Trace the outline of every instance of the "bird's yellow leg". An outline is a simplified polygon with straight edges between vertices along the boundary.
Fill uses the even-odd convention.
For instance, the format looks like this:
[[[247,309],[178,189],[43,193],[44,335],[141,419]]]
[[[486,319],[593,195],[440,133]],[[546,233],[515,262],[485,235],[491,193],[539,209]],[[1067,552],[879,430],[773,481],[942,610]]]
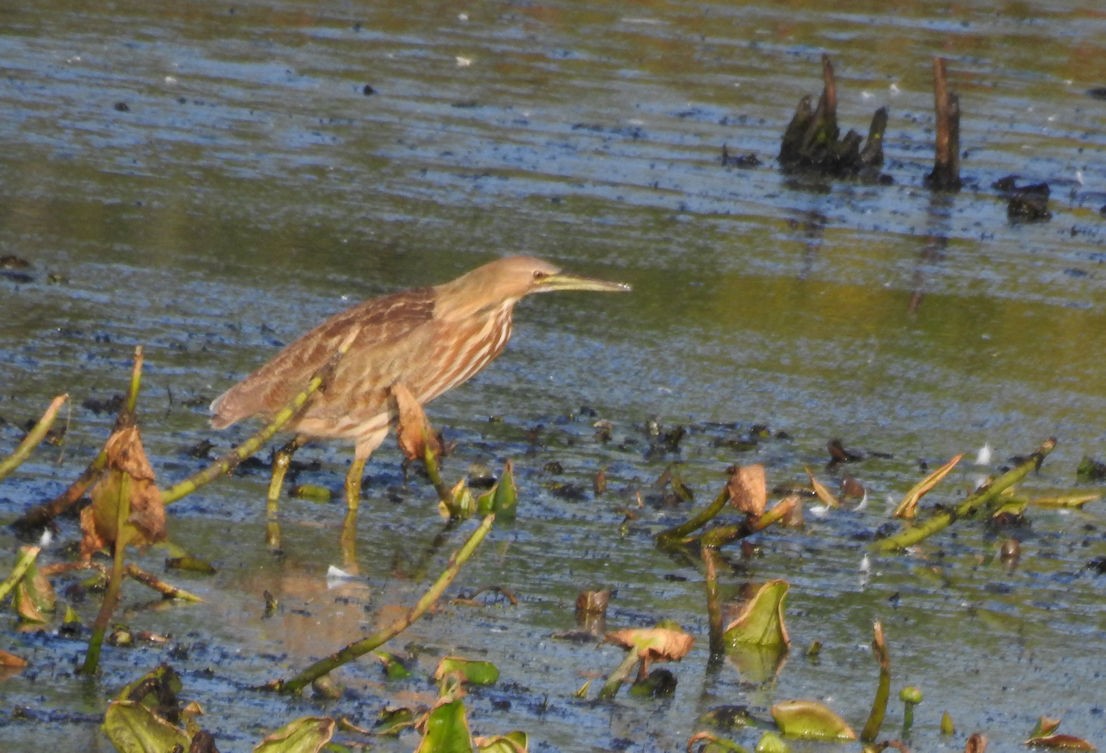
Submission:
[[[278,503],[284,480],[295,452],[305,443],[305,439],[297,435],[274,453],[271,479],[267,494],[267,513],[269,517],[275,517],[277,513]]]
[[[363,458],[355,456],[346,475],[345,482],[345,492],[348,510],[352,512],[358,510],[361,491],[363,474],[367,458]]]
[[[354,458],[346,475],[345,482],[345,491],[348,511],[354,511],[358,509],[362,486],[364,468],[368,459],[384,440],[388,432],[388,427],[384,426],[370,434],[361,437],[355,446]]]

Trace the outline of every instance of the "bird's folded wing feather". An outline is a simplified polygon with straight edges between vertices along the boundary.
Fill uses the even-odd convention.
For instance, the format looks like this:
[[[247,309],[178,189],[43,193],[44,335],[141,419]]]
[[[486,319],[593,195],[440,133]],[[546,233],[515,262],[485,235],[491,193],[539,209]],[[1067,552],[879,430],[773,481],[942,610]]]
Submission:
[[[326,365],[353,328],[360,330],[344,358],[347,362],[356,359],[371,360],[373,351],[390,345],[432,319],[434,308],[434,296],[432,288],[421,288],[369,300],[337,314],[284,348],[277,356],[217,398],[211,405],[213,428],[223,428],[245,418],[257,415],[269,416],[288,404],[297,394],[305,389],[312,376]]]

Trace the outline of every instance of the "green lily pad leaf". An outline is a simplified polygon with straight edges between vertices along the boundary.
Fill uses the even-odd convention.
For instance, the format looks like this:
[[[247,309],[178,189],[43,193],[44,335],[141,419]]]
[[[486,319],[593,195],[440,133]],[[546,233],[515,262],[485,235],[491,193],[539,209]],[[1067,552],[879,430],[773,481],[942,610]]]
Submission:
[[[788,753],[790,749],[785,740],[779,735],[772,731],[766,731],[762,736],[758,742],[755,749],[756,753]]]
[[[293,721],[269,735],[254,749],[254,753],[319,753],[333,737],[336,725],[333,719],[325,717],[303,717]]]
[[[480,737],[475,740],[477,748],[480,753],[528,753],[528,737],[526,733],[521,731],[514,731],[503,735]]]
[[[783,614],[783,603],[789,589],[789,583],[780,579],[770,581],[762,585],[753,597],[747,601],[738,617],[727,626],[723,635],[724,639],[729,646],[748,644],[759,646],[787,647],[790,641]]]
[[[465,683],[476,685],[492,685],[499,679],[499,669],[491,662],[470,660],[458,657],[445,657],[439,663],[434,674],[434,679],[438,681],[451,676],[458,677]]]
[[[191,742],[190,736],[183,730],[173,725],[138,702],[114,700],[109,703],[102,727],[105,734],[120,753],[148,753],[152,751],[167,751],[177,747],[187,751]]]
[[[459,700],[452,700],[438,705],[427,716],[426,731],[415,753],[472,753],[473,743],[463,703]]]
[[[844,720],[826,706],[817,701],[801,700],[779,702],[771,708],[771,714],[783,735],[804,739],[850,741],[857,739],[857,734]]]

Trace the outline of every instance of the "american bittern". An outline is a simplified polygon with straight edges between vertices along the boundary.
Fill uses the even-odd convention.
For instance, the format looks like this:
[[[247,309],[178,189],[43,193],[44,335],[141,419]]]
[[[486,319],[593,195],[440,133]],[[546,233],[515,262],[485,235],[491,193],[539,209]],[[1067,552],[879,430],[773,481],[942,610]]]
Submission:
[[[518,255],[486,264],[446,284],[407,290],[366,301],[337,314],[284,348],[277,356],[216,399],[211,405],[213,426],[220,429],[250,417],[270,418],[293,399],[356,330],[329,383],[287,427],[297,435],[288,446],[289,453],[311,438],[331,438],[352,441],[356,450],[344,484],[349,508],[357,506],[365,462],[382,443],[396,417],[392,391],[400,383],[423,405],[472,377],[502,352],[511,334],[513,308],[520,299],[532,293],[563,290],[628,291],[630,286],[565,273],[549,262]],[[270,503],[278,496],[284,470],[274,463],[274,481],[270,486]]]

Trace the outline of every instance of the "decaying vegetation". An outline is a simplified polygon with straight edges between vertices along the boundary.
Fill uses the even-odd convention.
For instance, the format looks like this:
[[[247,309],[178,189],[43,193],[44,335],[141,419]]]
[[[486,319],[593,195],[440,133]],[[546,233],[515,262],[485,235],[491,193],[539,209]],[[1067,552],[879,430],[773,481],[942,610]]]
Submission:
[[[17,524],[25,532],[89,493],[90,501],[81,512],[82,545],[76,562],[39,565],[40,547],[25,547],[0,589],[0,601],[9,596],[22,621],[49,623],[56,605],[51,579],[79,567],[101,573],[107,584],[80,671],[95,672],[103,646],[134,638],[107,632],[126,578],[155,589],[164,599],[197,599],[126,562],[127,546],[150,546],[167,535],[165,506],[222,475],[264,443],[326,383],[328,368],[317,374],[274,423],[199,474],[162,491],[143,450],[137,412],[143,353],[137,350],[129,390],[104,449],[68,491],[52,503],[31,509]],[[736,465],[713,500],[678,524],[656,533],[656,546],[698,561],[703,579],[710,662],[731,660],[752,676],[778,674],[791,647],[784,604],[791,584],[777,578],[748,591],[730,620],[724,618],[726,594],[732,589],[720,567],[723,549],[782,527],[803,526],[803,507],[813,504],[831,516],[860,485],[849,474],[840,497],[806,467],[807,486],[785,488],[779,500],[769,505],[768,471],[763,465]],[[400,414],[399,442],[407,459],[421,463],[436,491],[443,516],[453,521],[476,514],[484,516],[419,600],[391,624],[351,643],[290,677],[271,680],[262,690],[294,694],[310,686],[321,697],[342,692],[328,679],[333,670],[368,654],[379,658],[390,677],[404,677],[408,670],[382,648],[426,613],[443,595],[490,531],[497,514],[514,516],[518,502],[510,462],[494,486],[475,499],[464,480],[450,487],[442,481],[438,461],[441,448],[419,405],[407,400]],[[329,717],[305,717],[291,722],[262,740],[257,749],[277,753],[302,749],[319,750],[340,734],[364,740],[413,728],[420,734],[419,750],[528,750],[527,735],[522,731],[475,739],[469,729],[463,699],[465,685],[494,683],[499,673],[494,663],[449,656],[435,672],[440,698],[430,709],[392,711],[379,729],[363,730]],[[1031,501],[1009,496],[1014,486],[1042,464],[1057,443],[1051,438],[1003,474],[987,481],[956,505],[921,509],[922,498],[938,489],[964,455],[955,456],[906,491],[894,514],[904,526],[876,537],[869,547],[873,556],[893,556],[923,544],[952,525],[973,525],[998,515],[1022,512]],[[200,724],[196,711],[181,701],[182,683],[171,667],[162,666],[124,688],[108,706],[103,729],[120,750],[160,750],[178,746],[196,751],[216,751],[216,740]],[[882,729],[892,686],[891,654],[880,622],[874,622],[872,643],[879,670],[874,699],[860,732],[823,703],[796,699],[774,703],[762,744],[786,749],[786,739],[859,740],[878,749],[905,745]],[[679,677],[673,670],[652,665],[686,658],[696,639],[678,626],[662,622],[653,628],[612,630],[603,639],[626,648],[626,657],[605,681],[595,700],[609,703],[628,681],[635,696],[656,697],[674,693]],[[0,464],[2,475],[13,473],[47,432],[66,396],[58,397],[10,458]],[[577,614],[593,636],[602,633],[610,591],[581,592]],[[1056,721],[1044,719],[1030,737],[1034,745],[1092,750],[1090,743],[1076,736],[1055,734]],[[714,722],[688,740],[690,750],[741,750]],[[921,690],[907,685],[899,695],[904,706],[902,738],[907,738]],[[689,500],[694,496],[672,466],[658,479],[675,497]],[[829,468],[861,462],[864,456],[831,441]],[[1086,494],[1040,500],[1039,504],[1078,506],[1098,497]],[[27,662],[14,654],[0,654],[6,666],[18,668]],[[656,431],[675,447],[685,433]],[[577,697],[588,698],[590,681],[577,691]],[[110,566],[101,565],[100,551],[110,554]],[[65,621],[80,620],[68,609]],[[754,446],[763,431],[748,439]],[[729,714],[720,707],[717,720]]]

